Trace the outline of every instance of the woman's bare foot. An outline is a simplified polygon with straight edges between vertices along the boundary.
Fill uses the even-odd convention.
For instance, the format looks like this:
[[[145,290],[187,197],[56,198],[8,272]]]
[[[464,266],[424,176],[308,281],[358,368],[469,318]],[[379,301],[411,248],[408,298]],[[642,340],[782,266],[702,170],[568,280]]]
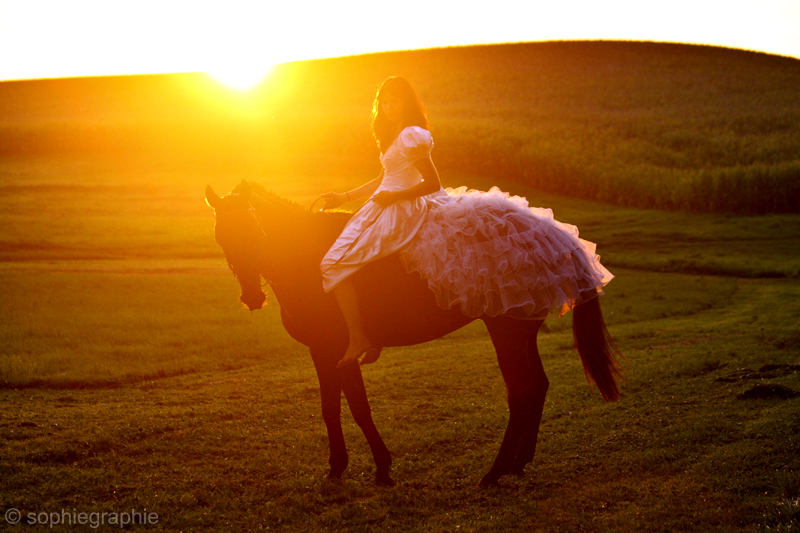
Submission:
[[[354,341],[350,343],[344,357],[337,363],[337,368],[341,368],[347,365],[356,363],[363,354],[371,349],[369,342],[365,337],[360,339],[354,339]]]
[[[382,349],[381,347],[375,348],[370,347],[365,353],[364,357],[360,361],[360,365],[370,364],[376,362],[380,356]]]

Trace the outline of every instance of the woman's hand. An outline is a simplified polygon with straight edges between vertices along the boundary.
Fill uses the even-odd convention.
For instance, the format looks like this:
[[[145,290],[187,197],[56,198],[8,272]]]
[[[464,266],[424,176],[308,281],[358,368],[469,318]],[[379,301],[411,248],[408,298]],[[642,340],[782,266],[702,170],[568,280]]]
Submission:
[[[324,201],[323,205],[323,209],[334,209],[346,203],[347,198],[346,194],[342,194],[333,192],[328,192],[319,196]]]
[[[387,191],[381,191],[374,196],[372,200],[379,205],[383,207],[387,207],[394,203],[398,200],[398,196],[395,192]]]

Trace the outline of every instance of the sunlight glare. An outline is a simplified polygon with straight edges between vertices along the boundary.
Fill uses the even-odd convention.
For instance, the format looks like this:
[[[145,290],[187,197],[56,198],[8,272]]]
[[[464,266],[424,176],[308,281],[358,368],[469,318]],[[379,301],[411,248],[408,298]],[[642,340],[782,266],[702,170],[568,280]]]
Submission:
[[[243,65],[232,63],[231,64],[215,68],[206,73],[219,82],[231,88],[241,91],[247,91],[254,88],[262,82],[269,74],[273,70],[274,65],[255,67],[251,65]]]

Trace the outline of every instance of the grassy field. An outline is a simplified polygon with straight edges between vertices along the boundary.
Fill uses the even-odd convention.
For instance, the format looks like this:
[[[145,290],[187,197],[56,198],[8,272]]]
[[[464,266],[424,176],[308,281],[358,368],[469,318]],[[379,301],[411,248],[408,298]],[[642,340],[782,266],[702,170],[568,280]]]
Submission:
[[[16,509],[33,530],[86,530],[92,527],[52,524],[50,514],[155,512],[159,521],[131,529],[159,531],[800,531],[800,217],[779,206],[762,210],[764,197],[746,189],[731,201],[754,195],[759,201],[742,207],[714,203],[717,194],[732,190],[723,174],[755,184],[752,169],[764,169],[785,200],[792,200],[798,152],[797,61],[729,50],[654,44],[548,43],[515,47],[388,54],[288,65],[276,71],[261,95],[233,95],[196,77],[142,77],[0,85],[0,480],[0,512]],[[312,363],[306,349],[286,336],[273,295],[264,309],[250,314],[238,301],[239,289],[213,239],[213,212],[202,201],[206,183],[222,193],[246,177],[305,205],[323,191],[348,189],[373,177],[379,170],[364,126],[372,92],[384,75],[401,72],[418,82],[436,125],[434,157],[446,186],[499,187],[553,210],[557,219],[577,225],[616,276],[601,301],[609,327],[627,361],[621,401],[607,405],[588,387],[572,342],[569,317],[548,320],[538,340],[550,383],[537,456],[525,477],[504,478],[499,488],[481,491],[475,486],[494,458],[508,417],[504,387],[487,334],[479,322],[425,346],[387,349],[377,364],[363,368],[376,422],[394,457],[395,488],[375,488],[370,451],[348,412],[343,417],[351,462],[342,482],[327,482],[327,441]],[[704,205],[678,202],[694,189]],[[22,530],[3,516],[0,531]],[[746,217],[716,211],[768,212]],[[653,206],[691,208],[686,211],[648,209]]]
[[[503,386],[485,335],[477,325],[430,345],[388,351],[379,364],[365,371],[377,422],[395,456],[396,489],[374,488],[370,452],[348,415],[344,415],[352,465],[342,483],[324,482],[327,454],[313,371],[306,355],[274,352],[261,343],[257,360],[245,361],[253,338],[221,327],[218,335],[229,343],[216,352],[217,360],[194,364],[197,372],[94,389],[45,387],[3,391],[2,434],[4,440],[2,505],[29,512],[56,511],[65,508],[89,512],[147,508],[160,516],[158,531],[324,530],[479,531],[759,530],[791,531],[798,526],[800,427],[796,398],[739,399],[742,394],[766,383],[798,390],[796,320],[800,289],[794,280],[743,280],[622,271],[604,304],[614,333],[628,360],[628,380],[620,403],[607,405],[588,390],[565,328],[542,335],[541,345],[552,386],[547,402],[538,457],[528,477],[506,479],[500,488],[487,491],[474,487],[498,447],[506,415]],[[268,331],[275,326],[270,309],[259,326]],[[192,276],[163,274],[162,286]],[[222,281],[213,276],[196,276],[207,287]],[[232,360],[242,367],[215,371]],[[778,312],[773,305],[778,299],[789,303]]]
[[[551,319],[539,341],[551,382],[538,454],[526,477],[504,479],[501,488],[487,491],[474,487],[496,453],[507,415],[503,385],[484,327],[477,323],[444,339],[417,347],[387,350],[378,364],[364,370],[376,421],[395,457],[395,489],[374,488],[369,450],[349,414],[343,415],[352,463],[342,483],[326,483],[327,441],[319,410],[316,378],[307,352],[282,331],[276,302],[253,314],[238,305],[238,288],[213,240],[213,215],[201,198],[207,181],[222,191],[240,178],[213,169],[194,173],[144,159],[121,168],[113,160],[50,157],[5,159],[0,207],[0,242],[13,243],[2,250],[0,437],[2,441],[0,508],[30,513],[155,511],[160,521],[140,528],[157,531],[337,531],[558,531],[684,530],[793,531],[800,527],[800,409],[792,392],[800,390],[800,289],[797,215],[746,217],[683,214],[624,208],[554,196],[508,182],[500,185],[554,210],[558,219],[579,225],[583,237],[600,243],[599,251],[616,276],[602,302],[611,329],[628,362],[621,401],[606,405],[587,386],[577,355],[572,351],[569,319]],[[304,203],[333,183],[301,174],[270,182],[271,188]],[[486,187],[486,178],[456,174],[449,183]]]

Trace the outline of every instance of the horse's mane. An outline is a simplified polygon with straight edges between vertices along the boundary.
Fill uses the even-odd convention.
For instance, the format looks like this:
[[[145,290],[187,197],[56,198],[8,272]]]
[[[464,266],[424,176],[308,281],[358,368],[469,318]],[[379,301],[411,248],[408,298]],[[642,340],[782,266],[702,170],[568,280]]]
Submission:
[[[314,214],[328,219],[332,221],[340,222],[341,221],[346,221],[353,217],[355,213],[350,211],[337,209],[333,210],[315,212]]]
[[[255,195],[262,200],[268,202],[275,204],[276,203],[293,211],[297,214],[304,212],[314,217],[327,226],[328,225],[341,228],[352,217],[354,213],[349,211],[339,209],[315,212],[312,213],[308,208],[294,201],[285,198],[274,192],[268,190],[261,184],[254,182],[248,182],[251,188],[251,194]],[[239,184],[232,192],[238,192]],[[259,211],[258,206],[254,205],[257,211]]]
[[[255,182],[248,182],[251,188],[252,193],[255,194],[265,200],[282,203],[289,207],[299,211],[309,211],[304,207],[298,203],[283,197],[272,191],[267,190],[263,185]],[[237,192],[237,189],[242,185],[237,185],[232,192]]]

